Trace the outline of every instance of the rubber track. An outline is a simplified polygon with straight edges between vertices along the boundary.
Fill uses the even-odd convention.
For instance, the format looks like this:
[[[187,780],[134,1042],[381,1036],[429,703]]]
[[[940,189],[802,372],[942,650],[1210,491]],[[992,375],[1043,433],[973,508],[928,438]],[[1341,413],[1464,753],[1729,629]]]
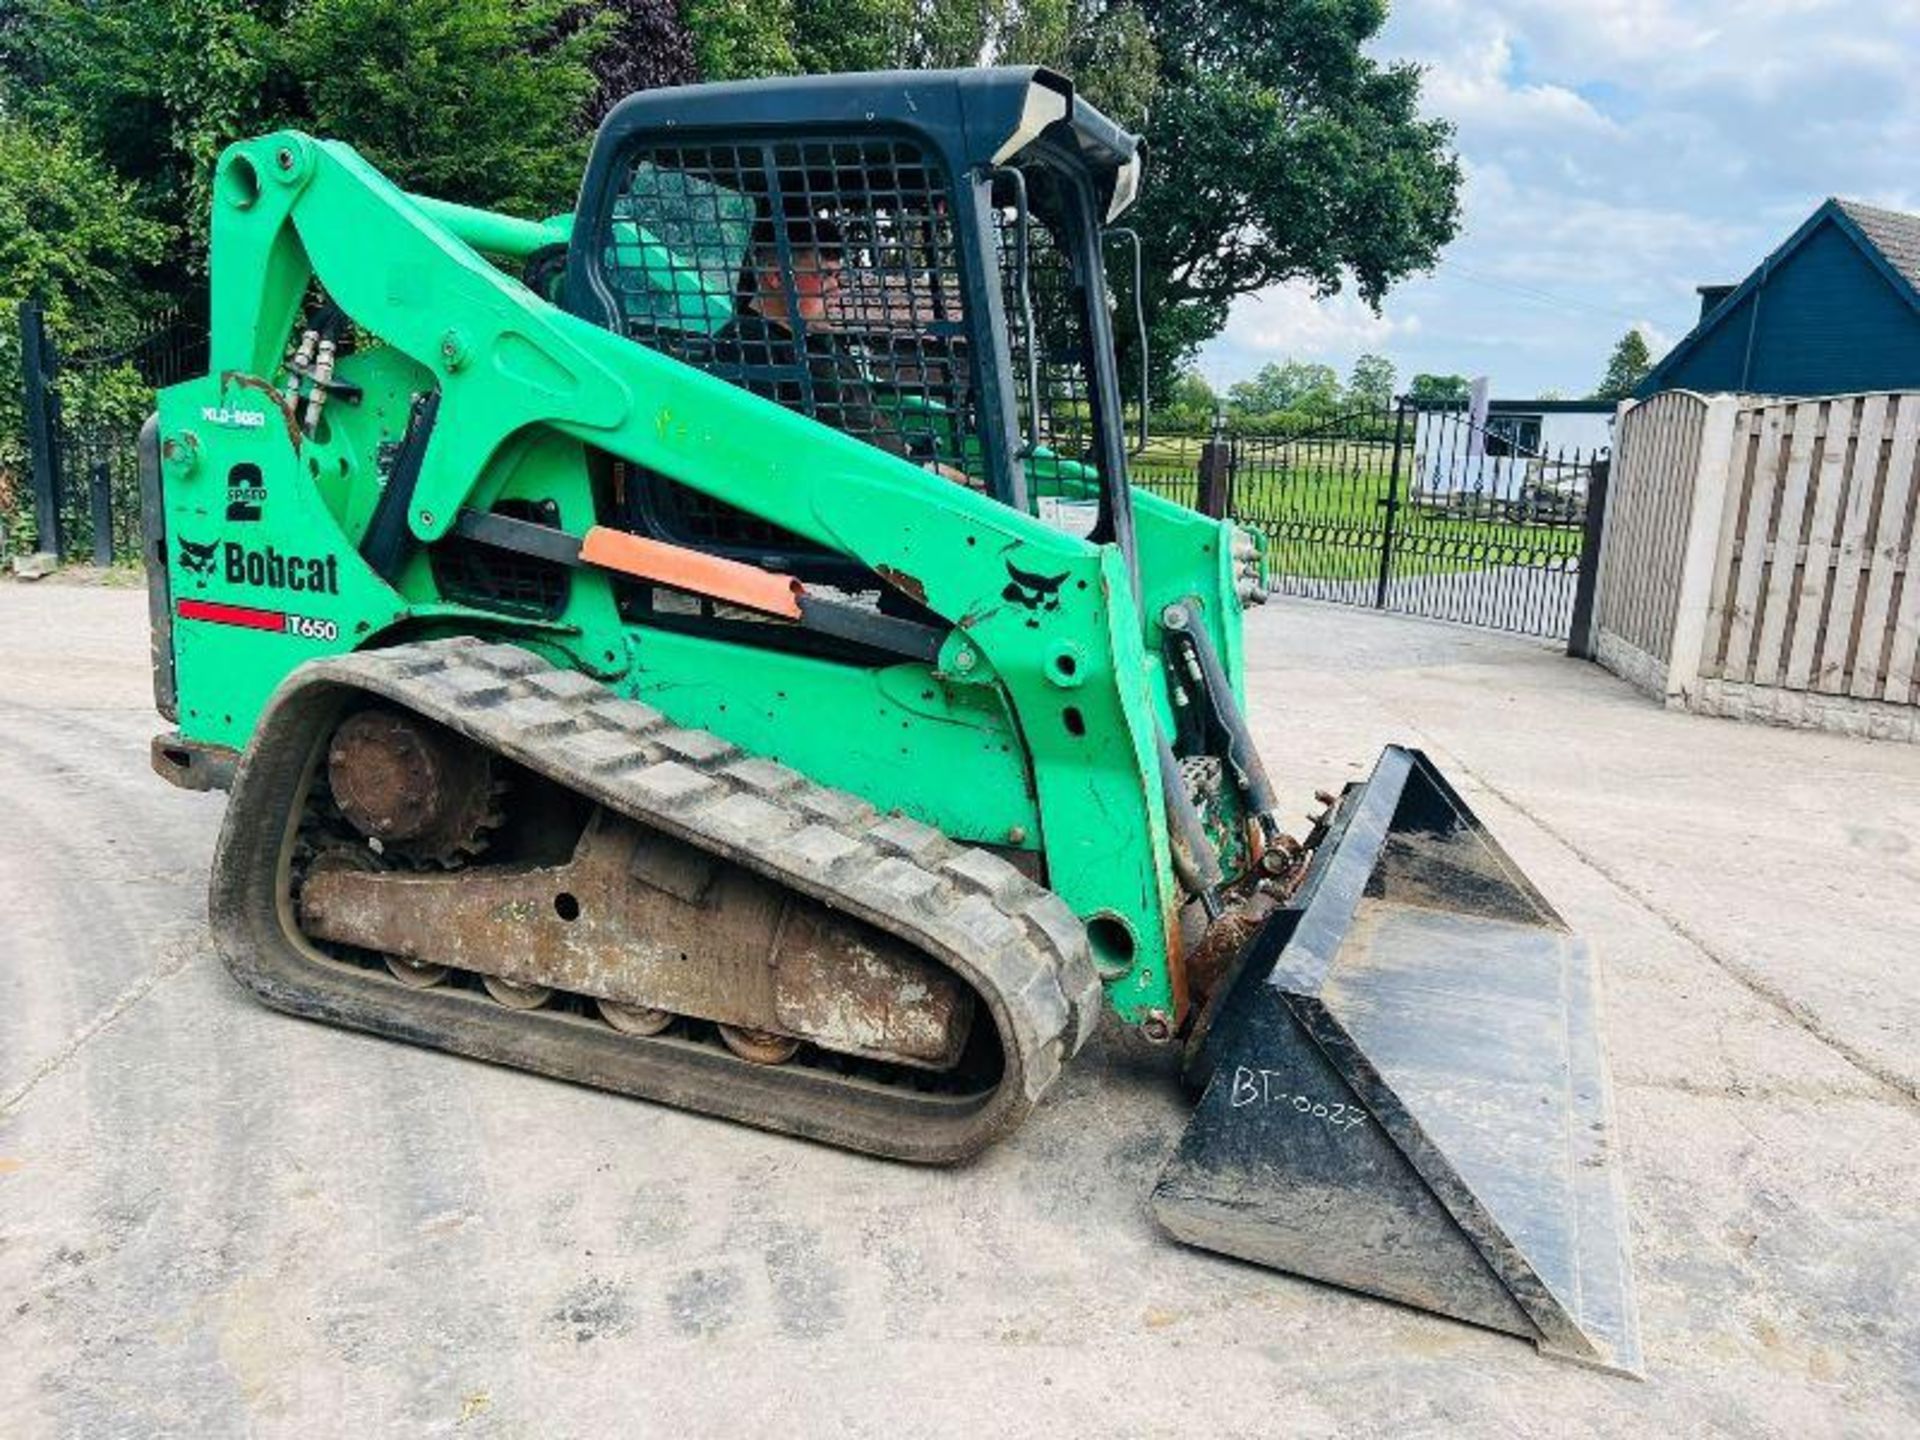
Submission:
[[[269,1003],[286,1010],[895,1158],[945,1163],[972,1155],[1019,1123],[1094,1029],[1104,1001],[1081,924],[1064,902],[994,855],[746,752],[709,732],[677,727],[657,711],[518,647],[465,637],[331,658],[302,666],[275,693],[236,775],[213,870],[210,905],[215,935],[230,970]],[[507,1010],[455,989],[411,990],[378,974],[329,960],[296,937],[285,892],[294,831],[321,747],[343,709],[367,694],[399,704],[630,818],[725,857],[907,940],[972,984],[999,1031],[1006,1067],[996,1090],[977,1096],[932,1095],[799,1065],[764,1068],[686,1039],[625,1037],[583,1016]]]

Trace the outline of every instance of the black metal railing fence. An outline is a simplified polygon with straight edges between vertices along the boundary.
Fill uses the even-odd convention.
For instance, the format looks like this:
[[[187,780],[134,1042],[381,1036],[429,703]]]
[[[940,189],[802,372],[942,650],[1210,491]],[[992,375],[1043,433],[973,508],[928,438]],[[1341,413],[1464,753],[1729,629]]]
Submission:
[[[208,360],[205,318],[184,310],[162,310],[136,324],[105,332],[57,334],[41,306],[29,300],[19,307],[7,348],[17,353],[19,410],[0,409],[0,555],[36,551],[103,566],[138,558],[140,546],[137,440],[157,389],[204,371]]]
[[[1264,537],[1270,582],[1281,593],[1422,615],[1550,638],[1574,637],[1582,587],[1590,591],[1595,558],[1590,508],[1603,501],[1606,446],[1542,446],[1537,419],[1522,425],[1510,414],[1475,418],[1460,404],[1431,406],[1404,400],[1389,409],[1357,411],[1303,424],[1290,434],[1230,435],[1220,426],[1211,439],[1155,440],[1135,462],[1134,482],[1151,492],[1240,523]]]
[[[1429,407],[1404,400],[1390,409],[1358,411],[1303,424],[1291,433],[1231,435],[1218,424],[1211,435],[1153,436],[1130,460],[1131,481],[1150,492],[1216,516],[1228,516],[1264,537],[1271,583],[1280,593],[1388,609],[1579,643],[1581,591],[1590,599],[1599,517],[1590,511],[1604,493],[1606,448],[1549,448],[1511,416],[1475,417],[1460,405]],[[156,389],[205,370],[208,338],[202,317],[169,310],[114,335],[54,336],[40,307],[28,303],[18,313],[19,410],[0,405],[0,556],[35,549],[101,565],[138,558],[140,543],[137,437]]]

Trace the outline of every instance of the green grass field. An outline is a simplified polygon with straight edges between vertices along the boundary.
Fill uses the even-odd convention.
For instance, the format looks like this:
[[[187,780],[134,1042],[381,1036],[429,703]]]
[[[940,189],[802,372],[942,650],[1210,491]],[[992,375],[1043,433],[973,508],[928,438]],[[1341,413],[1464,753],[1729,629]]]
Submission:
[[[1247,447],[1235,485],[1234,519],[1265,534],[1271,573],[1309,579],[1365,579],[1377,575],[1385,510],[1382,502],[1391,481],[1392,444],[1386,442],[1342,440],[1300,447],[1304,456],[1257,445]],[[1403,474],[1395,518],[1394,576],[1465,572],[1510,565],[1573,569],[1584,541],[1580,526],[1527,523],[1513,518],[1483,498],[1459,497],[1453,505],[1409,494]],[[1190,507],[1198,503],[1199,440],[1188,437],[1156,438],[1130,465],[1135,485]]]

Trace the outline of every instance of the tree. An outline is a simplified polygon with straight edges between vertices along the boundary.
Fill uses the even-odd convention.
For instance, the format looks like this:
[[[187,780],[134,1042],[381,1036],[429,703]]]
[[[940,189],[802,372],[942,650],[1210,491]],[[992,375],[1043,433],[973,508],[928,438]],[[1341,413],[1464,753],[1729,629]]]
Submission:
[[[9,321],[18,302],[34,297],[45,306],[51,324],[69,334],[106,331],[137,318],[147,299],[134,276],[161,256],[168,238],[167,230],[142,216],[132,202],[131,188],[66,131],[0,113],[0,306]]]
[[[0,0],[0,108],[65,129],[129,183],[144,214],[188,239],[166,273],[152,278],[177,299],[193,288],[204,248],[212,164],[226,144],[282,125],[303,128],[352,143],[399,183],[472,204],[537,213],[564,208],[576,194],[585,153],[588,105],[598,82],[588,63],[619,22],[574,0],[208,0]]]
[[[1652,358],[1645,338],[1637,327],[1626,332],[1613,348],[1602,382],[1592,398],[1617,401],[1630,397],[1651,368]]]
[[[1154,362],[1165,375],[1224,324],[1232,298],[1298,278],[1331,295],[1351,279],[1362,299],[1376,306],[1392,284],[1431,265],[1457,229],[1461,173],[1448,125],[1419,115],[1420,71],[1409,63],[1380,64],[1363,52],[1385,19],[1385,0],[1140,0],[1159,57],[1158,86],[1146,127],[1150,165],[1141,200],[1129,222],[1145,239]]]
[[[1241,415],[1279,414],[1284,412],[1329,413],[1338,409],[1341,397],[1337,374],[1330,366],[1290,360],[1267,364],[1251,380],[1239,382],[1229,387],[1227,401],[1229,410]]]
[[[792,45],[798,69],[804,73],[828,73],[896,68],[910,63],[909,53],[918,8],[914,0],[793,0],[794,31]]]
[[[575,24],[590,22],[596,13],[606,16],[604,37],[589,62],[596,84],[584,118],[596,126],[610,108],[632,93],[661,87],[694,83],[699,77],[693,38],[673,0],[600,0],[598,11],[579,11]]]
[[[1079,92],[1122,123],[1142,124],[1157,81],[1158,59],[1148,22],[1134,0],[848,0],[683,0],[681,15],[691,36],[701,79],[718,80],[796,73],[826,73],[897,68],[962,68],[984,63],[1043,64],[1072,75]]]
[[[690,33],[700,80],[713,81],[792,73],[798,69],[792,42],[794,25],[792,0],[682,0],[680,13]]]
[[[160,282],[177,297],[195,285],[213,161],[224,144],[283,124],[309,128],[356,145],[400,183],[478,205],[536,213],[564,205],[576,192],[589,123],[624,92],[660,83],[837,69],[1038,61],[1072,73],[1081,94],[1150,141],[1145,190],[1130,224],[1143,238],[1155,389],[1161,395],[1200,342],[1220,329],[1233,297],[1299,277],[1328,294],[1351,282],[1373,304],[1395,280],[1429,265],[1455,229],[1460,176],[1447,125],[1419,117],[1419,71],[1365,55],[1384,18],[1385,0],[212,0],[0,0],[0,110],[62,126],[132,186],[144,214],[187,238]],[[1131,273],[1114,277],[1121,305],[1131,308]]]
[[[148,307],[137,275],[160,259],[169,238],[164,229],[140,215],[129,188],[68,132],[0,112],[0,315],[0,369],[13,378],[21,375],[20,332],[11,320],[21,300],[37,299],[45,308],[49,324],[64,341],[82,343],[130,322]],[[0,553],[23,541],[33,510],[22,478],[27,465],[20,387],[0,383]],[[127,397],[146,398],[131,375],[109,369],[97,373],[100,384],[83,388],[70,381],[65,387],[68,419],[84,422],[104,404]]]
[[[1220,406],[1220,399],[1210,384],[1197,371],[1189,369],[1176,376],[1167,392],[1164,406],[1156,413],[1153,424],[1156,429],[1168,429],[1183,432],[1203,431],[1210,426]]]
[[[1169,398],[1173,405],[1210,414],[1216,408],[1218,401],[1217,394],[1207,380],[1196,370],[1188,369],[1175,378]]]
[[[993,55],[997,63],[1044,64],[1071,77],[1079,94],[1121,124],[1142,128],[1159,85],[1159,55],[1148,19],[1136,2],[1102,3],[1098,0],[1035,0],[1023,5],[1003,5],[1008,18],[996,26]]]
[[[1414,376],[1409,384],[1408,397],[1412,400],[1425,403],[1464,402],[1470,397],[1470,382],[1467,377],[1456,374],[1441,375],[1422,373]]]
[[[1355,406],[1385,411],[1393,406],[1396,374],[1393,364],[1384,357],[1372,354],[1363,354],[1355,360],[1347,386],[1349,402]]]
[[[592,23],[563,34],[569,5],[561,0],[306,0],[291,13],[276,47],[284,73],[298,78],[297,108],[319,133],[348,140],[397,184],[443,198],[530,214],[570,208],[584,169],[587,139],[581,118],[597,83],[588,63],[606,27]]]
[[[7,106],[37,122],[62,129],[131,184],[138,204],[149,217],[187,236],[190,253],[203,252],[212,163],[220,148],[233,139],[267,128],[268,117],[283,108],[269,52],[275,30],[285,19],[285,4],[252,4],[242,0],[182,0],[163,6],[136,0],[2,0],[11,22],[0,28],[0,91]],[[170,278],[176,294],[188,283],[188,266]]]

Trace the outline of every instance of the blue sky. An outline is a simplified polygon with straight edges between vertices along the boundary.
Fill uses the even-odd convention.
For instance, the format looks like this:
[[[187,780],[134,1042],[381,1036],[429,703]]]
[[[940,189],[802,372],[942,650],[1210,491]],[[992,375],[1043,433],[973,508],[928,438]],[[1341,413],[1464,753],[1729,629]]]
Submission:
[[[1597,384],[1612,346],[1629,326],[1644,330],[1656,355],[1685,334],[1697,314],[1696,284],[1740,279],[1829,194],[1920,211],[1920,0],[1397,0],[1372,53],[1424,65],[1424,108],[1454,122],[1466,175],[1461,232],[1431,273],[1397,286],[1376,316],[1349,291],[1327,300],[1290,286],[1237,301],[1228,328],[1201,353],[1199,369],[1218,386],[1287,357],[1333,364],[1344,378],[1355,356],[1372,350],[1394,360],[1402,383],[1418,370],[1489,375],[1495,395],[1585,394]]]

